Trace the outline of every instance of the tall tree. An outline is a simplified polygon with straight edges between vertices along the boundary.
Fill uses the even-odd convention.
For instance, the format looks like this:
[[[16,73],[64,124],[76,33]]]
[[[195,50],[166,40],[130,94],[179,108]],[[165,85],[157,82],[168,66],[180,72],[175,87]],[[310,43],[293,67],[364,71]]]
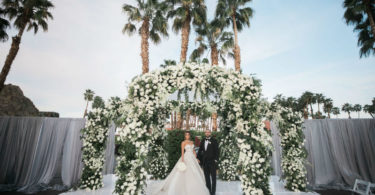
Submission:
[[[316,94],[315,95],[316,102],[318,105],[318,112],[320,112],[320,104],[324,102],[325,96],[323,94],[319,93],[318,93]]]
[[[346,9],[344,15],[345,20],[348,25],[354,25],[354,31],[358,32],[358,46],[360,46],[360,57],[366,57],[371,54],[375,55],[375,0],[345,0],[343,4],[344,8]]]
[[[95,93],[93,93],[95,92],[89,89],[87,89],[84,94],[84,100],[87,102],[83,117],[85,117],[87,115],[87,111],[88,107],[90,101],[92,101]]]
[[[362,110],[362,106],[359,104],[355,104],[353,107],[353,111],[357,112],[358,114],[358,118],[360,118],[360,113]]]
[[[336,117],[337,119],[339,114],[340,114],[340,109],[338,107],[334,107],[332,108],[332,112]]]
[[[304,119],[308,119],[308,111],[309,99],[308,94],[304,93],[303,93],[299,99],[298,97],[298,103],[299,107],[302,107],[303,111]]]
[[[172,28],[175,33],[181,32],[181,47],[180,62],[186,62],[188,48],[191,25],[198,26],[203,24],[206,20],[206,6],[203,0],[166,0],[171,4],[173,8],[168,12],[168,18],[173,18],[173,24]]]
[[[373,98],[372,103],[372,105],[365,105],[363,108],[363,109],[366,113],[370,114],[372,118],[374,118],[375,112],[375,98]]]
[[[332,118],[330,116],[331,112],[332,114],[333,102],[331,98],[328,98],[324,99],[323,105],[323,109],[326,114],[327,112],[328,118]]]
[[[54,5],[48,0],[3,0],[2,5],[4,8],[6,16],[8,17],[10,21],[14,20],[13,25],[18,30],[18,34],[12,38],[12,43],[8,54],[5,61],[4,65],[0,74],[0,91],[3,89],[6,78],[9,73],[12,64],[19,50],[21,39],[25,29],[28,31],[33,29],[35,34],[37,33],[40,27],[46,32],[48,29],[47,19],[53,19],[52,15],[49,11]]]
[[[222,24],[218,20],[214,20],[209,23],[207,22],[195,29],[198,35],[196,42],[199,46],[192,53],[190,57],[191,60],[195,61],[203,55],[206,50],[209,50],[211,55],[211,65],[219,65],[219,57],[225,66],[227,56],[233,57],[233,53],[228,51],[233,48],[234,45],[233,34],[230,32],[223,31],[224,27],[219,25]]]
[[[93,108],[103,108],[105,107],[105,103],[102,97],[99,96],[95,96],[93,100],[92,107]]]
[[[168,10],[167,4],[163,3],[159,3],[158,0],[137,0],[137,5],[133,6],[129,4],[125,4],[123,7],[123,11],[127,14],[128,20],[123,29],[123,33],[128,33],[129,36],[133,35],[137,28],[136,23],[141,23],[140,27],[138,28],[138,32],[141,37],[141,51],[140,55],[142,59],[142,74],[149,72],[149,38],[153,43],[157,44],[161,42],[161,35],[167,38],[168,34],[168,22],[165,15]]]
[[[313,93],[309,91],[305,91],[302,95],[301,98],[302,96],[304,100],[305,99],[306,102],[310,107],[311,116],[314,120],[314,114],[312,106],[315,102],[316,104],[316,99],[314,93]]]
[[[232,25],[234,36],[234,47],[233,51],[235,60],[235,70],[240,72],[241,68],[241,59],[239,43],[238,38],[238,32],[241,32],[245,26],[250,27],[250,19],[253,15],[253,9],[247,5],[252,0],[218,0],[215,16],[221,21],[223,25],[228,26]]]
[[[10,24],[8,20],[3,16],[5,16],[5,12],[3,8],[1,6],[0,9],[0,41],[3,42],[4,42],[8,40],[8,35],[6,31],[10,26]]]
[[[346,103],[342,106],[341,110],[348,113],[348,118],[351,119],[350,113],[353,111],[353,106],[351,104],[347,103]]]

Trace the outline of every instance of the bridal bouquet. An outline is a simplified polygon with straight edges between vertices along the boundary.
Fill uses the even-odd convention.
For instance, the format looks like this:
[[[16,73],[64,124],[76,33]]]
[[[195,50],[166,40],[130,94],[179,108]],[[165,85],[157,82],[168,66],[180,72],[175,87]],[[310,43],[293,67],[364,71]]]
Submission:
[[[183,171],[182,172],[186,170],[186,166],[184,162],[178,162],[177,167],[179,171]]]

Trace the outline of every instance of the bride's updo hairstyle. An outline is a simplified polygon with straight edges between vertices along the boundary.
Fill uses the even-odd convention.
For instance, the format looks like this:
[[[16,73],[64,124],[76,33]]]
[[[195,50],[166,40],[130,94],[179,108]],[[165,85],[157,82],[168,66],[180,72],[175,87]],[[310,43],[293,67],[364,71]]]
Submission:
[[[185,141],[186,140],[190,140],[191,139],[191,135],[190,131],[186,131],[184,134]],[[188,136],[188,137],[187,138],[187,136]]]

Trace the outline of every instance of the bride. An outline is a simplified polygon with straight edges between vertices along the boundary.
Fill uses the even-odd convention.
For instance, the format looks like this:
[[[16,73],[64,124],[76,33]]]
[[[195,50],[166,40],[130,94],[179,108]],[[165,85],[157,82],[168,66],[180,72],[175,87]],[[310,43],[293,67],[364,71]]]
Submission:
[[[202,170],[199,165],[194,148],[193,141],[190,140],[190,132],[185,132],[185,140],[181,144],[181,156],[173,169],[166,179],[158,186],[156,191],[154,191],[153,195],[209,195],[209,192],[205,184],[204,174]]]

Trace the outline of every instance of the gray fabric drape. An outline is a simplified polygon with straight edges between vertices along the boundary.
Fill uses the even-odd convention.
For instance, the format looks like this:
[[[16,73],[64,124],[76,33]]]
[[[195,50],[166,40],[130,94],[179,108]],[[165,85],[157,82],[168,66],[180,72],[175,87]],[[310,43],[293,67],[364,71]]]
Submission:
[[[79,181],[82,172],[81,151],[82,144],[80,138],[80,130],[85,126],[85,119],[56,118],[26,117],[0,117],[0,191],[6,191],[15,190],[30,193],[47,189],[62,190],[68,189]],[[107,142],[105,170],[104,173],[113,173],[114,155],[114,133],[115,127],[111,127],[109,134],[109,138]]]
[[[273,173],[271,174],[281,177],[282,173],[281,172],[281,144],[280,140],[279,131],[276,124],[272,121],[270,123],[272,138],[274,149],[272,153],[272,157],[271,162],[273,169]]]
[[[375,119],[316,119],[314,120],[305,120],[304,125],[304,132],[306,140],[306,148],[308,152],[307,175],[310,185],[314,188],[338,188],[345,189],[352,188],[356,178],[361,179],[366,181],[375,182]],[[280,137],[274,134],[273,141],[275,145],[280,141]],[[271,164],[275,170],[280,169],[280,164]],[[271,126],[272,132],[278,132],[277,126]],[[273,158],[279,159],[282,157],[276,156],[278,152],[274,152]]]
[[[115,154],[114,156],[115,150],[115,137],[116,125],[112,122],[109,129],[108,135],[109,135],[106,143],[105,162],[103,170],[103,173],[104,175],[109,174],[114,174],[115,164]]]

